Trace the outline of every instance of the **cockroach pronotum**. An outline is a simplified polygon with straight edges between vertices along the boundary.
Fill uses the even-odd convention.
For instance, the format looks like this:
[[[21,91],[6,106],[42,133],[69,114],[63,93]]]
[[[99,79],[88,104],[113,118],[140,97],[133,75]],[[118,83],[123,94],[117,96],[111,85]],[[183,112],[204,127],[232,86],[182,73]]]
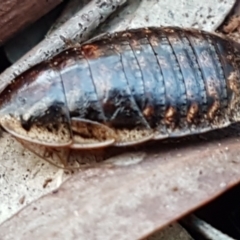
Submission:
[[[225,127],[240,120],[240,45],[216,34],[194,29],[182,29],[175,27],[149,28],[129,30],[97,37],[77,47],[70,48],[53,57],[49,60],[39,64],[20,75],[7,86],[0,95],[0,123],[3,128],[27,146],[33,144],[41,146],[45,148],[58,150],[65,149],[75,149],[80,150],[105,148],[111,146],[128,146],[143,143],[148,141],[197,134]]]

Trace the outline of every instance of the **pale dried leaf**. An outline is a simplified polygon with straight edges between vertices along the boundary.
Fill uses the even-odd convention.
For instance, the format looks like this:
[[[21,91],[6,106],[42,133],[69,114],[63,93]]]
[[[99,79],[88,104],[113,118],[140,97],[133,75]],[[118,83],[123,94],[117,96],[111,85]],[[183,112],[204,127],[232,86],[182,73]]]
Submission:
[[[1,225],[0,230],[0,238],[11,239],[17,234],[20,239],[60,239],[75,239],[78,235],[85,239],[138,239],[148,235],[152,232],[163,227],[215,198],[240,181],[240,166],[239,127],[234,127],[225,130],[203,135],[205,140],[200,141],[199,137],[195,137],[179,142],[165,143],[160,141],[141,149],[146,155],[140,155],[140,162],[133,161],[133,165],[111,168],[104,168],[84,170],[68,179],[59,189],[37,200]]]

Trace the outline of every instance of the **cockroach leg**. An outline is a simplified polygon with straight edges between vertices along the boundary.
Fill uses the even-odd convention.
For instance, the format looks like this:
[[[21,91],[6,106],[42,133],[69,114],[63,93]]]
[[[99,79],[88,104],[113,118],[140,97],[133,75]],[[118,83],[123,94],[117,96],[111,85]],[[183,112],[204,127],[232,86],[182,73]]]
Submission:
[[[79,118],[72,118],[71,121],[71,128],[73,132],[73,144],[71,144],[70,148],[75,149],[93,149],[105,147],[113,145],[115,141],[116,136],[114,131],[110,128],[102,124],[97,122]]]
[[[77,170],[81,169],[94,168],[102,166],[108,167],[112,167],[112,165],[103,163],[104,160],[106,160],[106,153],[104,149],[84,150],[80,149],[80,150],[68,148],[52,148],[22,140],[23,139],[15,138],[21,145],[37,156],[53,165],[55,167],[67,170]]]
[[[73,169],[71,170],[77,169],[81,169],[98,168],[102,167],[111,168],[115,166],[111,163],[105,162],[111,155],[108,151],[107,153],[105,148],[101,148],[103,149],[99,149],[89,150],[90,149],[85,150],[81,149],[82,150],[70,149],[69,154],[67,161],[68,165],[73,163],[73,167],[66,167],[69,169]],[[77,167],[74,166],[76,165]]]
[[[50,163],[58,168],[60,168],[64,169],[68,168],[69,150],[68,148],[63,148],[59,149],[55,148],[51,148],[37,144],[22,140],[23,139],[15,138],[21,145],[37,156]],[[58,164],[61,163],[61,165]]]

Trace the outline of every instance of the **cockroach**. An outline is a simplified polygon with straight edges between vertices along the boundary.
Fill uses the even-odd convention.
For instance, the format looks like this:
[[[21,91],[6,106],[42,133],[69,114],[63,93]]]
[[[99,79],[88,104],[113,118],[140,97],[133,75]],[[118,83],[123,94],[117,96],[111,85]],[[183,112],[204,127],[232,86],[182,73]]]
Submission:
[[[224,128],[240,120],[240,76],[239,69],[240,45],[220,35],[194,29],[183,29],[176,27],[169,27],[135,29],[109,34],[101,35],[77,47],[69,48],[54,57],[35,66],[14,79],[0,94],[0,125],[26,146],[36,145],[55,150],[68,149],[87,150],[105,148],[111,146],[131,146],[153,140],[173,138],[202,133],[216,129]],[[32,146],[31,150],[36,153],[36,148]]]

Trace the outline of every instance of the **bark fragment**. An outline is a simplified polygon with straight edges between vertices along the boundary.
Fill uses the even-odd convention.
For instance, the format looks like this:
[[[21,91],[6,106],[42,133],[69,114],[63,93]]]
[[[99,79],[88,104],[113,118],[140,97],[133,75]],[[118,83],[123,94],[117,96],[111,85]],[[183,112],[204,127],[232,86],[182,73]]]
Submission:
[[[15,34],[41,17],[47,13],[63,1],[63,0],[46,1],[32,0],[10,0],[6,1],[1,1],[0,4],[0,46],[7,40]]]

